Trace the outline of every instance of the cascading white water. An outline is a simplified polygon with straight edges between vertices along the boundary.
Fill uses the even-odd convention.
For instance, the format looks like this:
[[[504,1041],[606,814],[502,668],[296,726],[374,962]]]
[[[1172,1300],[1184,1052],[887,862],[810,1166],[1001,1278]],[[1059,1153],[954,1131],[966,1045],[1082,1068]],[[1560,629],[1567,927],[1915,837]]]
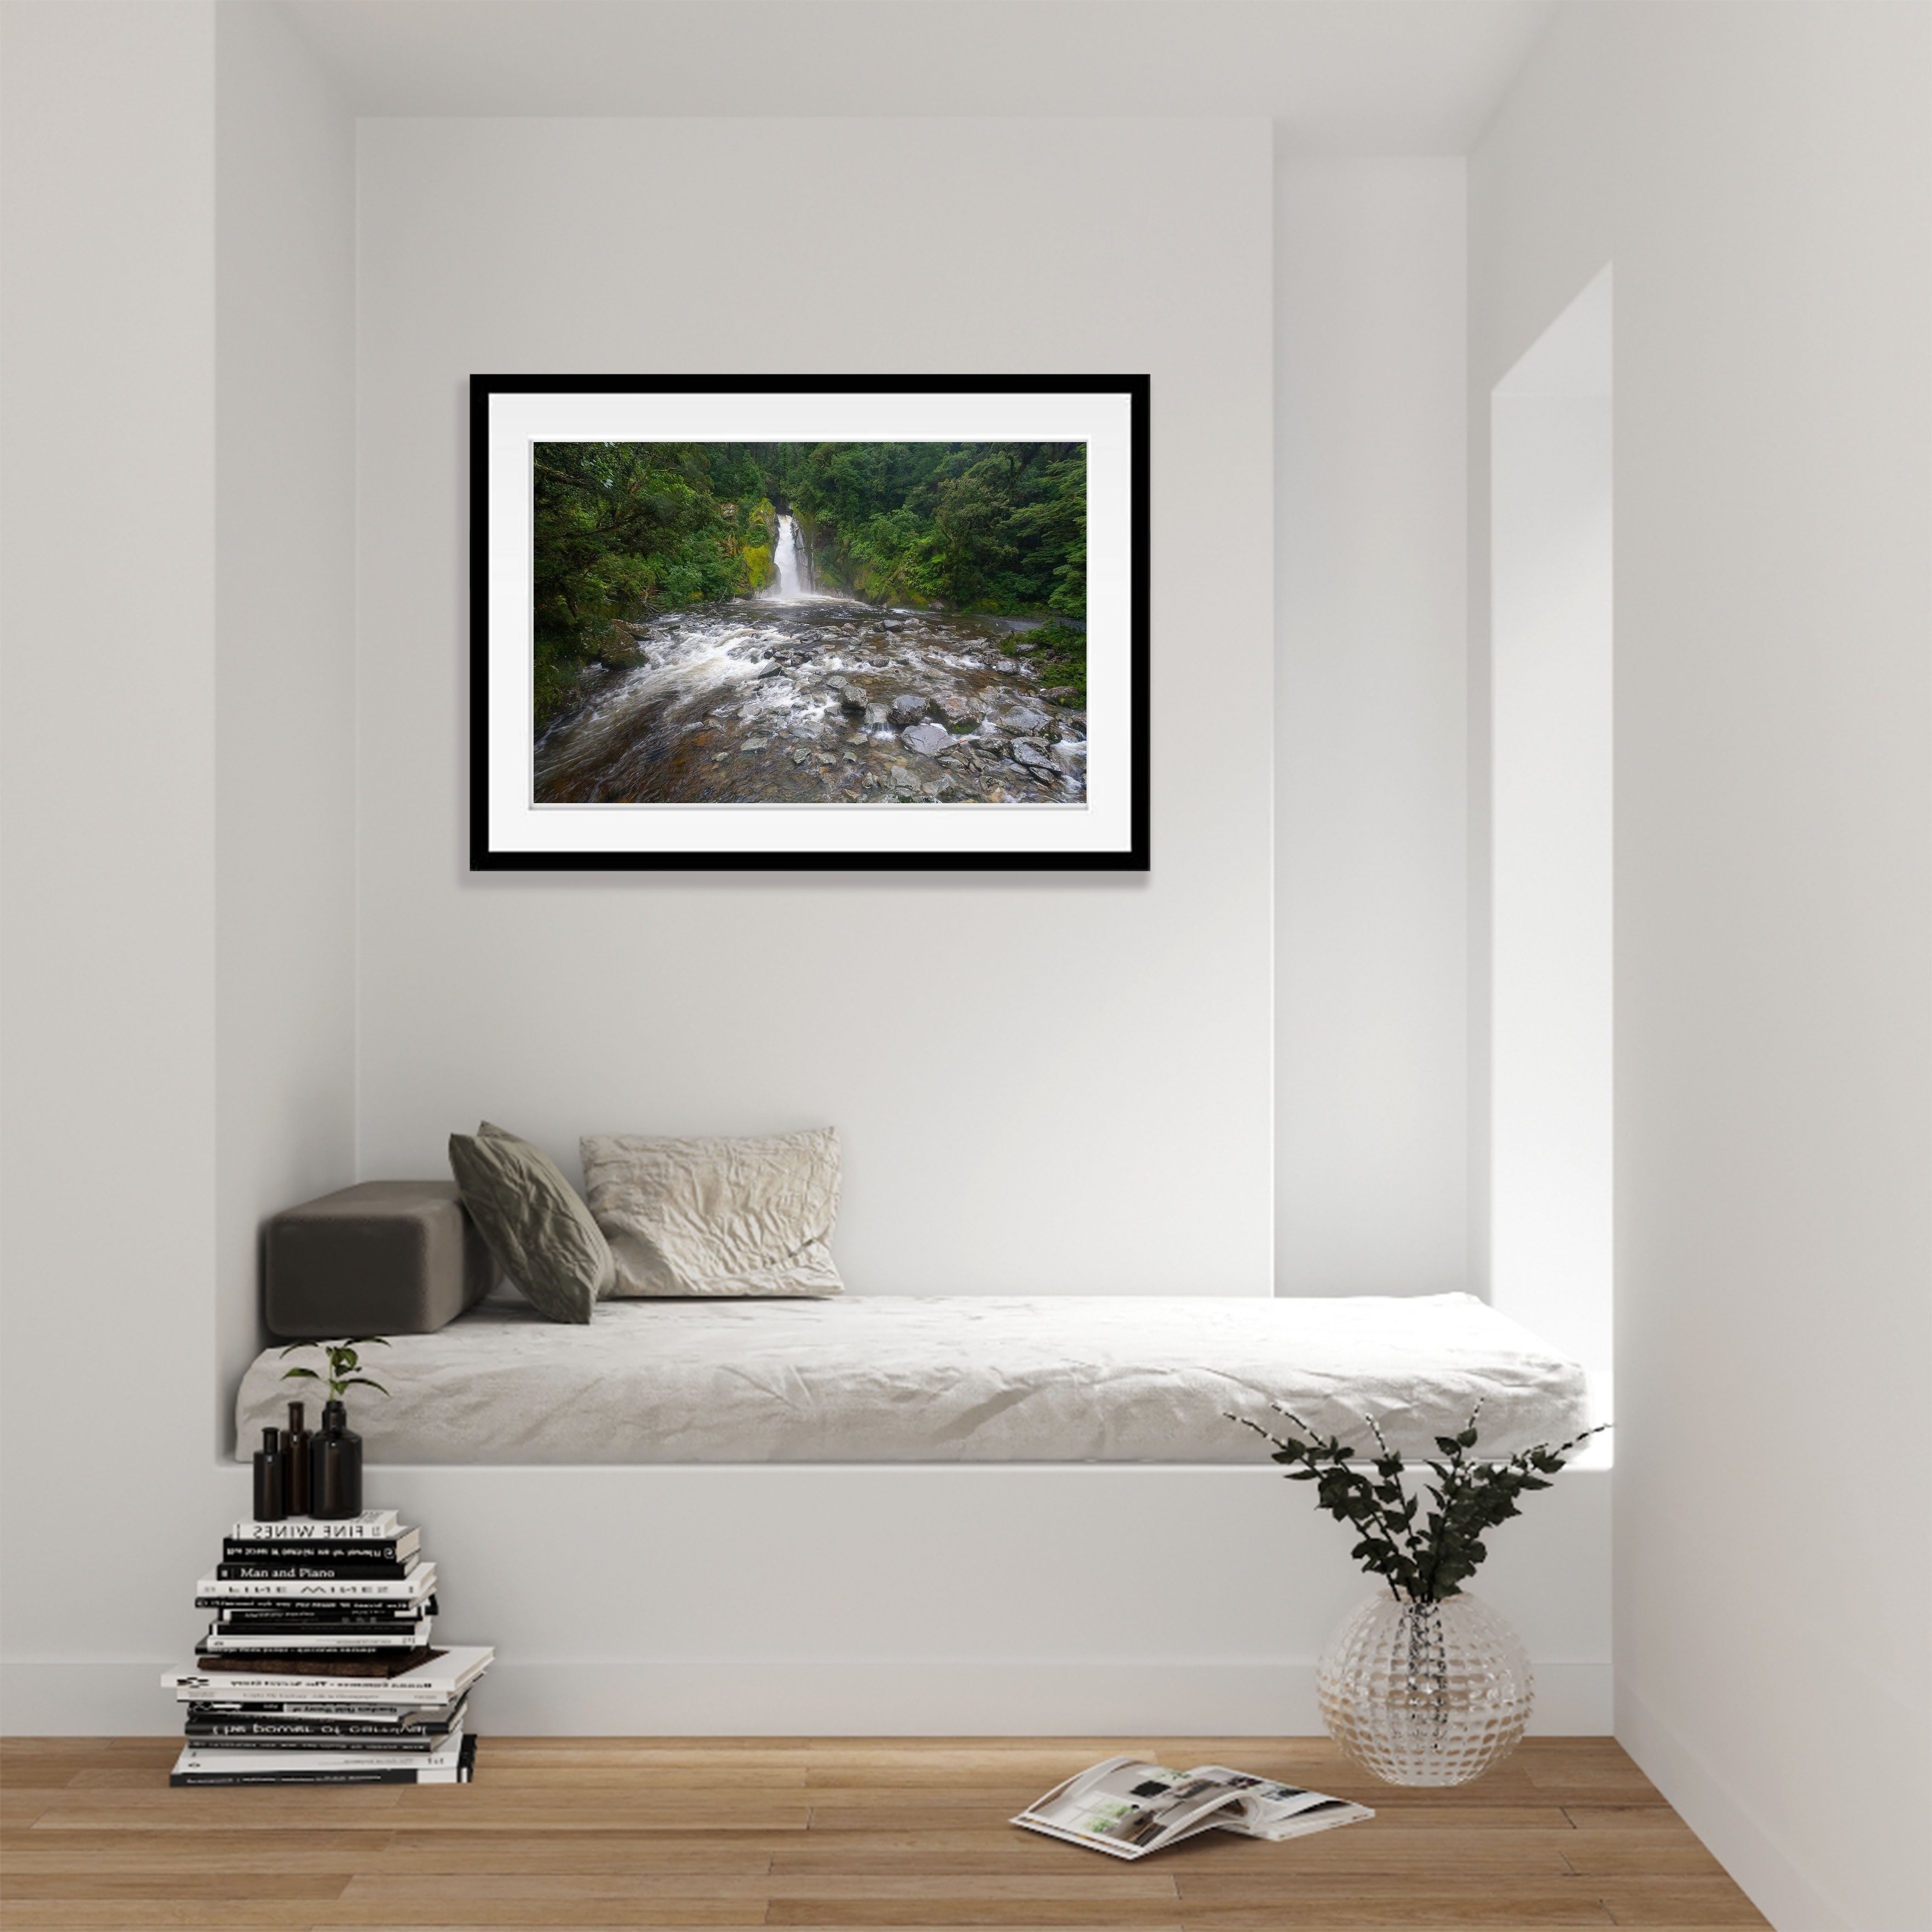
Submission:
[[[638,628],[634,662],[591,667],[581,675],[572,706],[536,742],[534,798],[544,803],[646,804],[1084,804],[1086,735],[1082,713],[1036,690],[1022,655],[1000,650],[1006,633],[976,616],[871,606],[812,587],[809,550],[790,519],[773,539],[773,560],[788,566],[754,606],[735,598],[658,613]]]
[[[777,595],[782,598],[796,598],[803,594],[804,589],[796,544],[796,526],[791,515],[781,515],[772,559],[778,579]]]

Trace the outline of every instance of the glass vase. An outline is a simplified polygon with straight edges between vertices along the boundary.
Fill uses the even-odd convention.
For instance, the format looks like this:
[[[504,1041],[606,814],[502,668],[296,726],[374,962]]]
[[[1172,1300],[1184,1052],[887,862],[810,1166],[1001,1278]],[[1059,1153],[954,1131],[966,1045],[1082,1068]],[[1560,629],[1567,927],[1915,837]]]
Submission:
[[[1352,1760],[1384,1782],[1405,1786],[1450,1786],[1471,1780],[1510,1754],[1522,1736],[1533,1706],[1534,1684],[1528,1656],[1512,1630],[1493,1610],[1466,1591],[1436,1603],[1399,1600],[1386,1591],[1362,1604],[1344,1623],[1320,1660],[1317,1695],[1328,1732]]]

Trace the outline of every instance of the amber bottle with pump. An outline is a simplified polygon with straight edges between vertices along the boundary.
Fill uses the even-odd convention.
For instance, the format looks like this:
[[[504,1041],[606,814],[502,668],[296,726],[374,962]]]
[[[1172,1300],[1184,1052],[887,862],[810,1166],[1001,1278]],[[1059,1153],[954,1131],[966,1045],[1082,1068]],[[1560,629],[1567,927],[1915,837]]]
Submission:
[[[362,1438],[347,1426],[346,1408],[341,1401],[331,1400],[324,1406],[322,1430],[310,1440],[309,1448],[310,1514],[335,1520],[361,1514]]]
[[[304,1403],[295,1400],[288,1405],[289,1426],[281,1437],[285,1466],[284,1484],[289,1514],[310,1514],[311,1469],[310,1445],[314,1439],[305,1426]]]
[[[286,1467],[278,1438],[278,1432],[272,1426],[263,1429],[263,1446],[254,1454],[254,1516],[257,1522],[280,1520],[287,1514],[285,1489]]]

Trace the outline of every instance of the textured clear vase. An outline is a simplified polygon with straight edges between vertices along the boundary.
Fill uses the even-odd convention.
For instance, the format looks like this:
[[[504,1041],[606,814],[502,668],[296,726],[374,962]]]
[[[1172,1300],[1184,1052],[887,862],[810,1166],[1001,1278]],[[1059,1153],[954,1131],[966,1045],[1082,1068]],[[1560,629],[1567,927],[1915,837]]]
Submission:
[[[1323,1719],[1330,1734],[1352,1760],[1387,1783],[1407,1786],[1449,1786],[1473,1780],[1509,1754],[1522,1738],[1533,1706],[1534,1684],[1527,1654],[1510,1627],[1481,1600],[1465,1592],[1436,1603],[1417,1603],[1384,1593],[1363,1604],[1343,1624],[1319,1663],[1317,1690]]]

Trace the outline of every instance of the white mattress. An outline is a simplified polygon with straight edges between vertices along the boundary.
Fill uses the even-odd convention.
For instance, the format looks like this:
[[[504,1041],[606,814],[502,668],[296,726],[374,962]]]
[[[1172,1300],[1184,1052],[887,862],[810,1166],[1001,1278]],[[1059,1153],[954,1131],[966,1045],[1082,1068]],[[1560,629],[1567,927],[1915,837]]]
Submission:
[[[549,1323],[520,1300],[491,1299],[439,1332],[364,1351],[366,1367],[391,1393],[352,1390],[350,1410],[369,1461],[386,1463],[617,1463],[956,1461],[1242,1462],[1265,1461],[1265,1444],[1222,1418],[1231,1409],[1267,1422],[1270,1401],[1282,1400],[1317,1429],[1368,1444],[1360,1417],[1372,1414],[1396,1447],[1426,1454],[1481,1400],[1480,1448],[1496,1454],[1574,1435],[1588,1422],[1583,1370],[1472,1296],[1409,1298],[844,1297],[826,1300],[606,1301],[587,1327]],[[251,1364],[237,1395],[238,1460],[245,1460],[300,1385],[280,1379],[286,1363],[272,1349]]]

